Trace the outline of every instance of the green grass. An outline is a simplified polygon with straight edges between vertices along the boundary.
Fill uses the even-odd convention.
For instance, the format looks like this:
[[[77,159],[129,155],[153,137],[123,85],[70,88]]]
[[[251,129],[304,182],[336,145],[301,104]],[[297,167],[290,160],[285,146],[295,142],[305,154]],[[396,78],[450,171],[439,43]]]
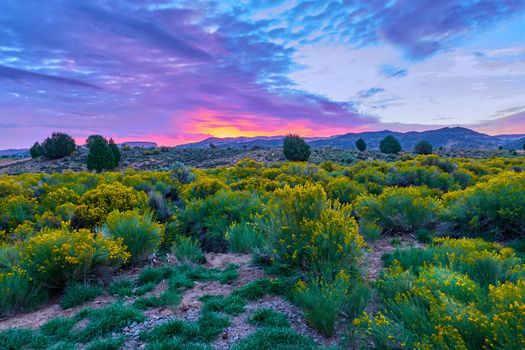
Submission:
[[[0,349],[5,350],[35,349],[44,349],[48,344],[47,338],[35,331],[28,329],[13,328],[6,330],[0,332]]]
[[[123,338],[110,338],[108,339],[100,339],[96,340],[87,347],[86,350],[120,350],[124,342]]]
[[[67,287],[64,292],[60,300],[60,306],[64,309],[68,309],[82,304],[88,301],[93,300],[99,296],[103,294],[103,289],[100,285],[86,284],[73,284]]]
[[[207,311],[216,312],[220,312],[231,315],[235,315],[239,314],[243,312],[245,308],[245,300],[240,297],[234,295],[232,296],[216,296],[208,295],[199,299],[204,302],[203,308],[203,312],[209,312]]]
[[[151,296],[138,298],[133,304],[136,307],[140,309],[145,309],[149,308],[165,306],[176,307],[180,303],[181,297],[179,290],[168,289],[162,293],[158,296]]]
[[[137,279],[137,283],[140,287],[140,285],[144,285],[150,283],[156,284],[160,283],[164,279],[169,278],[172,272],[171,268],[165,267],[157,267],[159,268],[151,267],[147,267],[142,270]]]
[[[262,328],[241,341],[230,349],[233,350],[255,350],[294,349],[314,349],[316,348],[312,341],[288,328]]]
[[[264,327],[289,327],[289,322],[286,316],[283,314],[267,308],[261,308],[263,309],[258,309],[254,311],[249,319],[249,323],[253,325]]]
[[[112,295],[117,295],[122,297],[125,296],[129,296],[133,295],[134,291],[134,283],[131,279],[127,278],[120,278],[113,280],[110,284],[107,291]]]
[[[261,279],[255,280],[245,285],[234,291],[233,291],[232,295],[238,296],[244,299],[249,300],[255,300],[260,298],[268,294],[281,294],[284,290],[284,286],[281,281],[276,279],[263,278]]]
[[[88,323],[84,329],[79,330],[76,337],[81,341],[88,341],[95,338],[107,336],[113,332],[119,332],[126,326],[134,322],[138,322],[139,323],[144,321],[144,315],[139,310],[121,303],[115,303],[101,309],[86,309],[81,311],[78,315],[79,318],[88,320]]]

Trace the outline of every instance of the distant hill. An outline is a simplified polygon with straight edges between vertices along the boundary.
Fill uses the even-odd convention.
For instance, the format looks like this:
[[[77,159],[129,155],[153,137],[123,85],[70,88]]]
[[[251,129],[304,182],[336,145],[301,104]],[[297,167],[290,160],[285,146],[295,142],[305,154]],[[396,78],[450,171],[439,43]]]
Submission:
[[[156,148],[157,146],[158,145],[154,142],[125,142],[118,145],[122,147],[126,146],[130,148]]]
[[[0,150],[0,157],[28,157],[29,155],[29,149],[8,149],[4,150]]]
[[[449,149],[494,149],[502,146],[507,149],[518,148],[515,144],[523,142],[522,138],[525,138],[525,134],[507,135],[499,135],[493,136],[477,132],[468,128],[456,127],[446,127],[440,129],[417,132],[418,131],[406,132],[397,132],[388,130],[357,133],[350,133],[323,138],[307,138],[308,143],[315,148],[328,147],[332,147],[344,149],[354,149],[356,140],[360,138],[364,139],[369,149],[378,149],[380,140],[391,134],[399,140],[403,149],[410,150],[421,140],[427,140],[436,148],[441,147]],[[210,147],[210,144],[220,147],[245,148],[250,148],[254,146],[265,147],[277,147],[282,145],[282,140],[284,136],[276,136],[272,137],[249,137],[227,138],[209,138],[199,142],[177,146],[181,148],[201,148]]]

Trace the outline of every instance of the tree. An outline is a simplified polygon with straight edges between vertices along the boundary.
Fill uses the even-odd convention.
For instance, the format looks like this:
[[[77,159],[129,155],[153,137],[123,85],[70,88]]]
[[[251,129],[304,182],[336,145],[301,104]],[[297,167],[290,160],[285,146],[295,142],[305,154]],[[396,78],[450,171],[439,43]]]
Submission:
[[[105,142],[105,138],[103,136],[99,135],[90,135],[86,140],[86,146],[89,148],[91,144],[97,140],[104,140]]]
[[[62,158],[69,155],[75,151],[76,147],[75,141],[72,137],[67,134],[59,132],[54,132],[52,136],[45,139],[42,144],[43,154],[46,158],[53,159],[57,159]]]
[[[106,169],[114,169],[116,165],[113,153],[108,144],[105,138],[101,137],[93,137],[90,141],[88,144],[89,151],[87,159],[87,166],[89,170],[95,170],[99,172]]]
[[[422,140],[417,143],[414,150],[416,152],[415,153],[424,155],[431,154],[432,154],[433,150],[433,146],[427,141],[426,140]]]
[[[30,149],[30,154],[32,158],[37,158],[43,155],[44,152],[42,147],[39,142],[35,142],[33,146]]]
[[[401,150],[401,146],[399,142],[394,136],[390,135],[389,135],[380,141],[380,150],[382,153],[389,154],[396,154]]]
[[[113,139],[111,137],[108,144],[108,145],[113,154],[115,165],[116,166],[120,163],[121,157],[121,153],[117,145],[115,144]]]
[[[524,151],[525,149],[525,142],[524,142],[522,147],[523,149]]]
[[[284,138],[283,143],[283,152],[287,160],[292,161],[307,161],[311,154],[310,146],[304,141],[304,139],[297,135],[289,134]]]
[[[361,138],[359,138],[356,142],[355,144],[357,149],[362,152],[366,150],[366,145],[365,141]]]

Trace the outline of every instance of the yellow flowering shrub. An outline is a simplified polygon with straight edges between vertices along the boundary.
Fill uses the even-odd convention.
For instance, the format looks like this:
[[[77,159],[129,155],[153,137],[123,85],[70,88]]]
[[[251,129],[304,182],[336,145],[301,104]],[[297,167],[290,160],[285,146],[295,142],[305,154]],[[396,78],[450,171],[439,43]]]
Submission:
[[[395,259],[387,262],[391,265],[386,269],[378,282],[378,290],[383,301],[383,313],[376,315],[364,314],[354,323],[359,333],[371,335],[378,346],[385,345],[385,340],[396,328],[402,337],[396,335],[388,347],[402,347],[424,349],[523,349],[525,344],[525,281],[523,273],[524,267],[513,251],[496,243],[486,242],[480,239],[459,239],[441,238],[425,249],[408,249],[399,251],[394,255]],[[493,274],[489,265],[480,262],[486,262],[488,258],[502,263],[497,269],[499,273]],[[481,276],[482,273],[488,273],[491,278]],[[401,285],[399,281],[409,281]],[[485,283],[492,279],[494,283]],[[398,287],[391,287],[397,283]]]
[[[364,240],[358,233],[357,223],[351,214],[350,206],[329,201],[322,186],[318,184],[307,183],[293,188],[287,186],[274,192],[274,195],[268,204],[267,213],[259,218],[258,225],[269,238],[275,254],[279,260],[307,271],[327,272],[326,276],[331,274],[333,278],[342,269],[351,270],[357,262],[360,252],[360,248],[364,246]]]
[[[55,288],[64,286],[66,282],[82,280],[91,275],[102,270],[102,268],[118,267],[129,259],[130,255],[126,250],[121,239],[113,240],[94,233],[86,229],[71,231],[66,228],[47,230],[31,238],[20,246],[22,259],[21,265],[35,282],[40,283],[50,288]]]
[[[47,209],[51,210],[55,210],[57,207],[66,203],[78,203],[80,196],[72,190],[66,187],[60,187],[46,194],[42,201],[42,206]]]
[[[457,228],[467,234],[488,236],[497,238],[502,236],[509,237],[522,236],[525,231],[525,173],[506,172],[466,189],[445,194],[443,198],[446,209],[444,219],[456,224]]]
[[[109,213],[115,210],[124,211],[147,207],[148,198],[145,193],[123,185],[118,182],[108,184],[102,184],[91,190],[83,194],[80,199],[80,205],[76,207],[75,216],[75,227],[92,227],[103,224],[104,221]]]
[[[186,201],[190,201],[196,199],[203,199],[216,193],[222,190],[228,189],[228,186],[224,182],[220,180],[215,178],[205,177],[199,177],[197,180],[189,184],[184,185],[182,189],[182,196]]]

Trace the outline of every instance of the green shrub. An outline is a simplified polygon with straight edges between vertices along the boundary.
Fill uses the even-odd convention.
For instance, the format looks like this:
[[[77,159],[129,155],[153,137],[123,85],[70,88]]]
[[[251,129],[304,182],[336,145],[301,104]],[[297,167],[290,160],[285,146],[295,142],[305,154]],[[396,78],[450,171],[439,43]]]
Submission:
[[[46,291],[41,289],[39,285],[34,283],[24,271],[16,269],[12,271],[0,273],[0,316],[4,316],[23,311],[28,311],[41,304],[47,300],[48,296]]]
[[[279,261],[304,270],[316,273],[326,273],[335,276],[341,269],[349,271],[355,268],[360,252],[360,248],[364,245],[364,240],[358,233],[357,224],[352,216],[350,207],[327,201],[326,194],[320,185],[307,183],[293,188],[287,187],[275,191],[274,195],[268,204],[267,214],[258,221],[259,227],[267,236],[274,253]]]
[[[525,230],[525,173],[514,173],[509,172],[500,175],[485,182],[479,183],[467,189],[448,193],[443,196],[445,207],[444,219],[455,224],[457,229],[475,235],[485,235],[491,238],[512,237],[524,236]]]
[[[313,281],[306,284],[301,281],[297,285],[294,297],[298,304],[302,307],[306,319],[308,323],[326,337],[331,337],[334,331],[335,325],[342,307],[346,299],[346,295],[350,287],[349,278],[343,274],[332,280],[326,281],[322,279]]]
[[[44,151],[42,147],[39,142],[35,142],[29,151],[32,158],[37,158],[43,155],[44,153]]]
[[[103,170],[110,170],[115,168],[117,164],[113,150],[109,146],[107,140],[103,137],[99,135],[91,135],[87,141],[88,148],[87,165],[88,170],[95,170],[99,172]]]
[[[52,134],[52,136],[47,138],[43,141],[41,145],[43,150],[43,155],[50,159],[57,159],[65,157],[70,155],[76,149],[76,145],[74,139],[70,136],[64,133],[57,132]]]
[[[330,181],[326,186],[326,193],[330,199],[336,199],[343,203],[351,204],[358,196],[366,192],[365,186],[357,182],[346,177],[339,177]]]
[[[228,250],[232,252],[243,253],[250,253],[254,248],[258,248],[262,246],[263,242],[263,238],[260,233],[256,231],[256,230],[252,224],[245,222],[239,223],[233,223],[228,229],[225,236],[228,246]]]
[[[357,149],[361,152],[364,152],[366,149],[366,145],[365,141],[361,138],[359,138],[356,142],[355,144]]]
[[[171,249],[172,254],[183,264],[203,264],[206,260],[205,256],[202,250],[200,249],[199,242],[189,237],[178,235],[173,241]]]
[[[356,201],[357,205],[356,209],[357,213],[365,222],[378,224],[382,227],[386,233],[412,231],[430,224],[436,220],[439,211],[441,207],[441,203],[430,196],[431,192],[425,187],[409,187],[405,188],[391,187],[386,187],[381,195],[377,196],[371,195],[360,196]]]
[[[99,296],[103,294],[103,288],[99,285],[89,284],[85,283],[81,284],[75,283],[66,288],[60,300],[60,306],[64,309],[68,309],[82,304],[88,301],[93,300]]]
[[[121,160],[121,154],[120,150],[111,137],[108,142],[108,146],[112,153],[113,155],[113,159],[116,167],[120,162]]]
[[[381,152],[387,154],[396,154],[400,152],[401,150],[401,146],[399,142],[394,136],[390,135],[382,139],[379,146]]]
[[[433,148],[431,144],[427,141],[425,140],[421,140],[423,141],[420,141],[415,145],[414,152],[418,154],[425,155],[432,154]]]
[[[416,231],[416,238],[418,242],[427,244],[430,243],[431,243],[433,235],[432,231],[422,228],[421,228]]]
[[[283,143],[283,152],[287,160],[292,161],[307,161],[311,154],[310,146],[300,136],[296,135],[289,134],[284,138]]]
[[[107,235],[114,239],[122,239],[123,243],[131,255],[131,262],[139,262],[145,260],[148,255],[156,252],[162,239],[164,227],[154,222],[150,213],[143,214],[139,214],[138,209],[133,211],[121,212],[116,211],[111,213],[107,216],[106,223],[104,230]]]
[[[199,240],[202,250],[207,251],[222,252],[226,251],[227,243],[225,237],[226,232],[232,223],[237,222],[249,221],[251,217],[258,213],[262,210],[262,205],[258,197],[252,193],[241,191],[219,191],[213,195],[203,199],[190,202],[184,211],[179,214],[178,219],[180,225],[179,230],[180,234],[187,235]]]

